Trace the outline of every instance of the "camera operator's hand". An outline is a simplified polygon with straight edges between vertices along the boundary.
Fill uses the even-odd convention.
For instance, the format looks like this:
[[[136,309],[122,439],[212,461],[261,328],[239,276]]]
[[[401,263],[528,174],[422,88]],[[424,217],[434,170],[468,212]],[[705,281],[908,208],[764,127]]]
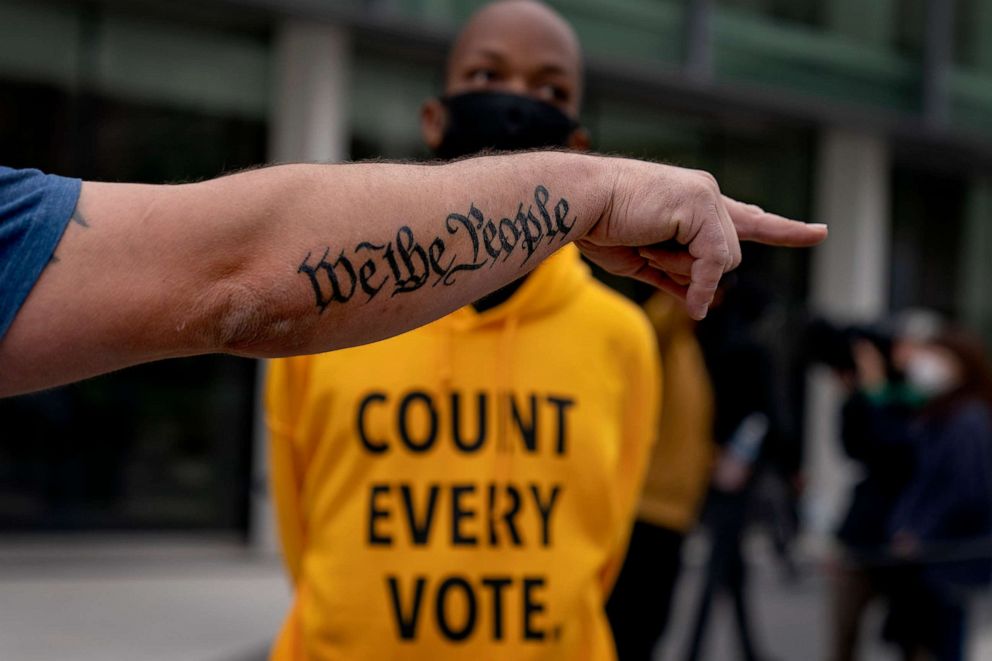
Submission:
[[[724,451],[720,454],[714,467],[711,480],[714,487],[719,490],[726,493],[736,493],[742,490],[747,484],[753,473],[753,464],[744,460],[728,451]]]
[[[852,354],[856,368],[858,385],[862,390],[869,391],[879,390],[887,384],[887,376],[884,357],[874,344],[864,339],[853,342]]]

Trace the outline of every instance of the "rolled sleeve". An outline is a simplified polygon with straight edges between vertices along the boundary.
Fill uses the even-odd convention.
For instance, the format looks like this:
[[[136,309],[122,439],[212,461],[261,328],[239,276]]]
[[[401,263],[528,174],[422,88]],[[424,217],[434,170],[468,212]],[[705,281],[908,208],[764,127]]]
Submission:
[[[6,333],[24,302],[51,258],[64,232],[78,201],[81,188],[81,180],[45,174],[37,170],[18,170],[0,167],[0,341]]]

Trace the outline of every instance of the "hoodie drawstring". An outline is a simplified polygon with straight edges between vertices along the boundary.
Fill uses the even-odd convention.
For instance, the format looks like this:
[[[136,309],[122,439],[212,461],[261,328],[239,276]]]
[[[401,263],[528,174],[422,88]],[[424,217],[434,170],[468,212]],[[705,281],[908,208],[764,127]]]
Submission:
[[[504,482],[509,480],[512,474],[513,456],[513,445],[510,440],[508,430],[511,425],[511,400],[513,396],[515,343],[520,319],[512,314],[506,320],[498,343],[496,383],[497,387],[497,446],[496,473],[497,479]]]

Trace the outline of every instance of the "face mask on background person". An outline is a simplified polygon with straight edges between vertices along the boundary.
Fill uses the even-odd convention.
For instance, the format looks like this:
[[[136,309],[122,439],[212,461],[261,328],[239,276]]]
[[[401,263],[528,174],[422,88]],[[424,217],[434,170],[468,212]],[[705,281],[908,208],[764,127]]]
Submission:
[[[920,351],[906,362],[905,376],[909,385],[922,395],[928,398],[934,398],[948,393],[959,385],[959,379],[954,365],[950,360],[930,351]]]
[[[474,154],[486,149],[513,150],[567,146],[570,136],[579,124],[553,105],[523,95],[486,91],[480,91],[448,96],[441,99],[447,111],[447,124],[440,144],[435,151],[438,158],[449,159]]]

